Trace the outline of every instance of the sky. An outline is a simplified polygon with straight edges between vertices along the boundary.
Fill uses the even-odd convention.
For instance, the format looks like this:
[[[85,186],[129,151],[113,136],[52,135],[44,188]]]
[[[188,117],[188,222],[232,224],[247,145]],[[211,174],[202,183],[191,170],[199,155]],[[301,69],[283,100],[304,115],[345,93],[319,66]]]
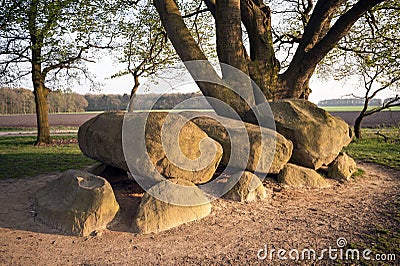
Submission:
[[[123,66],[116,63],[110,58],[103,58],[103,59],[88,66],[91,72],[96,75],[97,79],[102,85],[100,91],[90,91],[89,86],[84,84],[73,89],[75,92],[83,94],[87,93],[106,94],[130,94],[133,84],[133,78],[129,75],[117,78],[110,79],[108,78],[123,68]],[[319,101],[329,99],[341,98],[352,93],[358,96],[363,96],[364,92],[359,83],[354,79],[338,81],[331,79],[322,79],[314,75],[310,83],[310,87],[313,91],[310,95],[309,100],[317,104]],[[143,93],[149,92],[154,93],[159,93],[166,90],[162,87],[165,85],[149,86],[153,88],[148,91],[144,91],[143,87],[148,87],[150,84],[146,84],[146,80],[141,80],[141,86],[138,92]],[[185,92],[198,91],[198,88],[194,86],[182,86],[181,89],[174,90],[174,92]],[[382,99],[394,96],[393,92],[388,91],[380,94],[376,97]]]
[[[111,76],[124,68],[124,66],[115,62],[111,57],[105,57],[95,63],[88,64],[89,71],[96,76],[96,80],[102,84],[99,90],[94,91],[90,89],[90,84],[73,85],[72,91],[82,94],[90,93],[95,94],[130,94],[133,84],[133,78],[129,75],[111,79]],[[314,75],[310,82],[310,88],[313,90],[309,97],[310,101],[316,104],[321,100],[341,98],[345,97],[350,94],[354,94],[361,97],[365,93],[356,80],[348,80],[336,81],[332,79],[323,79],[315,75]],[[138,93],[160,93],[168,90],[166,83],[154,85],[155,84],[150,85],[146,80],[141,80],[142,85],[139,89]],[[174,92],[192,92],[200,90],[194,85],[191,86],[187,85],[171,91]],[[384,98],[392,97],[396,94],[391,91],[385,91],[385,92],[377,95],[377,98],[386,99]],[[24,87],[32,89],[32,86],[29,81],[22,86]],[[143,87],[150,87],[150,90],[146,89]]]

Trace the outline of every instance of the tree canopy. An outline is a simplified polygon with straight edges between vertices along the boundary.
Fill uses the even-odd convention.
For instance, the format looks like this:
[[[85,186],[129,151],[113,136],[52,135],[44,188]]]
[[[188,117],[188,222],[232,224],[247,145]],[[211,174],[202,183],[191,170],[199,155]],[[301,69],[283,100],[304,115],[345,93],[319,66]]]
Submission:
[[[93,1],[63,0],[3,0],[0,9],[0,80],[3,85],[8,85],[31,75],[34,90],[39,129],[38,142],[49,142],[47,97],[51,89],[58,89],[63,84],[70,86],[73,79],[80,80],[82,76],[91,80],[84,63],[93,61],[98,52],[93,49],[113,47],[114,40],[122,50],[116,49],[119,60],[127,65],[126,70],[115,75],[131,74],[136,78],[131,95],[135,94],[141,76],[151,75],[161,68],[176,61],[178,57],[184,62],[202,59],[205,65],[201,76],[221,81],[218,85],[207,82],[196,82],[204,95],[219,99],[229,104],[243,119],[254,105],[264,101],[285,98],[308,98],[310,91],[309,82],[318,67],[332,63],[336,66],[352,66],[356,64],[336,64],[347,59],[356,62],[369,71],[378,66],[385,66],[382,77],[393,76],[393,65],[398,64],[398,22],[399,2],[394,0],[274,0],[267,2],[260,0],[140,0],[136,1],[122,0]],[[237,68],[252,79],[264,95],[260,97],[248,82],[230,74],[226,67],[222,67],[222,78],[210,64],[215,61]],[[241,96],[220,84],[250,88]],[[387,83],[380,78],[379,82]]]
[[[249,75],[258,85],[266,98],[270,100],[285,98],[307,98],[310,92],[309,81],[318,66],[331,50],[337,47],[339,43],[350,31],[354,24],[370,10],[375,7],[382,5],[383,0],[369,0],[347,1],[342,0],[296,1],[271,1],[268,7],[263,1],[255,0],[203,0],[204,5],[208,13],[215,20],[216,48],[219,62],[230,65]],[[163,25],[175,49],[182,61],[201,60],[208,60],[188,29],[179,1],[169,0],[153,0]],[[241,115],[249,111],[250,107],[240,98],[228,93],[220,93],[224,88],[213,88],[208,84],[198,84],[204,94],[228,102]],[[278,60],[277,52],[288,51],[287,60]],[[249,95],[246,101],[252,103],[257,102],[257,97]],[[281,24],[287,24],[280,27],[272,22],[278,18]],[[228,80],[233,78],[223,74],[223,80]]]
[[[51,88],[59,88],[64,85],[70,86],[73,80],[79,80],[83,76],[87,79],[92,80],[83,61],[93,61],[92,49],[108,47],[112,38],[114,19],[112,5],[106,1],[48,0],[3,0],[0,9],[0,82],[4,85],[14,84],[24,78],[31,77],[34,90],[38,129],[38,135],[37,144],[50,142],[50,135],[48,121],[48,105],[47,98]]]

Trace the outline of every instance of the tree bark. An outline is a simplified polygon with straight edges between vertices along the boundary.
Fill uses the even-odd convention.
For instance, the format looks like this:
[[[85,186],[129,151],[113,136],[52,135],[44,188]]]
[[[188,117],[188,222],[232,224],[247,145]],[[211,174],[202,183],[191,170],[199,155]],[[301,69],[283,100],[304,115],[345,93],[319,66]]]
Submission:
[[[222,85],[227,81],[220,78],[192,36],[185,24],[178,8],[174,0],[154,0],[154,4],[160,16],[163,25],[171,42],[179,56],[183,62],[198,61],[202,61],[194,67],[188,67],[188,70],[198,85],[204,96],[215,98],[227,104],[238,113],[240,117],[244,118],[245,114],[249,111],[254,103],[254,97],[252,91],[244,91],[242,97],[228,88],[229,84],[229,79],[227,86]],[[225,116],[231,116],[228,108],[217,101],[208,101],[218,114]],[[192,64],[188,63],[187,66]]]
[[[357,118],[356,118],[354,126],[354,130],[355,136],[357,139],[361,139],[362,138],[361,127],[361,123],[364,117],[364,114],[362,113],[361,112]]]
[[[131,91],[130,98],[130,100],[128,108],[128,112],[132,112],[134,111],[133,100],[135,96],[136,98],[136,93],[138,89],[140,84],[139,80],[139,76],[136,71],[133,73],[134,79],[134,85]]]
[[[248,34],[250,46],[250,57],[249,68],[250,76],[256,83],[267,99],[274,99],[277,88],[278,80],[278,74],[280,70],[280,62],[276,59],[273,45],[271,23],[271,10],[260,1],[246,0],[241,0],[241,17]],[[253,93],[257,93],[255,89]]]
[[[342,2],[342,0],[319,0],[317,3],[309,22],[305,29],[302,39],[288,68],[280,77],[280,82],[283,89],[278,97],[281,98],[307,98],[311,91],[309,87],[309,81],[315,70],[318,64],[350,30],[356,21],[369,10],[376,5],[384,1],[382,0],[360,0],[351,8],[347,12],[340,16],[331,28],[327,30],[332,18],[333,13],[335,12]]]
[[[242,40],[241,15],[240,6],[240,0],[218,0],[216,3],[216,28],[217,50],[218,57],[220,62],[234,67],[246,74],[248,74],[248,67],[244,52],[244,46]],[[222,70],[223,78],[231,80],[236,78],[230,75],[230,71],[225,72],[223,67]]]
[[[45,85],[45,75],[42,70],[42,56],[43,38],[44,40],[43,32],[38,29],[37,24],[38,16],[39,18],[38,4],[37,0],[31,0],[28,16],[28,25],[31,43],[31,51],[32,55],[31,59],[32,71],[32,80],[34,92],[36,108],[37,128],[38,131],[37,138],[35,145],[41,145],[50,143],[50,131],[48,119],[49,108],[48,105],[48,95],[50,91]]]
[[[341,38],[347,34],[355,22],[366,12],[385,0],[358,0],[348,11],[343,14],[331,25],[333,19],[339,7],[344,4],[346,0],[318,0],[312,14],[309,19],[295,54],[287,70],[279,75],[280,66],[275,56],[273,47],[271,23],[271,10],[260,0],[203,0],[214,17],[216,22],[217,38],[217,53],[220,61],[236,68],[249,75],[259,87],[267,100],[273,100],[285,98],[307,98],[310,93],[309,82],[318,64],[337,44]],[[153,0],[167,34],[182,61],[204,60],[204,65],[191,73],[193,77],[213,81],[221,81],[209,63],[187,28],[174,0]],[[236,110],[241,116],[248,111],[253,103],[260,103],[259,96],[253,86],[242,86],[235,75],[232,75],[222,67],[224,81],[235,87],[244,87],[250,91],[243,94],[243,99],[223,86],[201,81],[197,83],[204,95],[216,98],[226,103]],[[242,22],[248,33],[250,45],[250,55],[248,55],[242,40]],[[211,105],[220,113],[219,106]]]
[[[361,123],[366,114],[368,107],[370,99],[366,96],[365,99],[363,107],[361,111],[360,112],[359,116],[356,118],[354,126],[355,136],[358,140],[359,139],[362,137],[361,132]],[[367,90],[367,94],[365,94],[368,95],[368,91]]]
[[[36,108],[37,128],[38,132],[37,135],[37,139],[35,145],[41,145],[50,143],[50,131],[48,119],[49,108],[48,105],[48,97],[50,90],[44,86],[44,78],[41,73],[40,68],[40,64],[32,64],[33,71],[32,72],[32,80],[34,87],[34,92]]]

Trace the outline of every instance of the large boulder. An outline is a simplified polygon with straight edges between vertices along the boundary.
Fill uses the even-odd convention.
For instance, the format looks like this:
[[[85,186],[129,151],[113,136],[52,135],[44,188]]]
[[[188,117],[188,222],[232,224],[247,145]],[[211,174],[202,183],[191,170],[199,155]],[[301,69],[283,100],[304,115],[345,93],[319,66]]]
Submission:
[[[277,176],[278,182],[282,185],[287,187],[298,188],[306,187],[309,188],[325,188],[330,186],[329,182],[328,182],[319,174],[315,170],[292,164],[288,163]]]
[[[59,178],[54,181],[49,183],[37,192],[35,199],[36,219],[49,226],[60,230],[70,235],[82,236],[86,236],[90,234],[94,231],[104,229],[108,223],[112,221],[119,210],[119,206],[116,200],[110,184],[103,178],[86,172],[75,170],[68,170],[62,174]]]
[[[234,175],[229,178],[226,184],[227,190],[229,190],[224,196],[224,198],[236,201],[243,202],[248,202],[256,200],[263,200],[272,195],[272,191],[267,191],[258,177],[254,174],[245,170],[237,181],[237,176]]]
[[[357,167],[356,163],[353,158],[352,158],[345,153],[340,153],[336,159],[329,165],[328,170],[328,176],[331,178],[339,180],[349,180],[353,173],[357,171]]]
[[[292,154],[293,144],[280,134],[270,129],[265,128],[252,124],[228,118],[217,116],[215,118],[207,117],[203,115],[192,119],[193,122],[208,134],[208,136],[219,142],[222,145],[224,152],[221,162],[222,165],[227,165],[232,155],[230,166],[235,168],[243,165],[243,160],[248,161],[244,165],[246,170],[251,172],[268,173],[277,174],[289,160]],[[231,152],[231,139],[236,146],[236,151]],[[245,149],[247,141],[249,142],[249,152],[247,155]],[[185,116],[191,116],[192,112],[180,112]],[[233,133],[231,137],[228,133],[229,131]]]
[[[165,181],[161,181],[144,194],[132,224],[132,230],[136,233],[142,234],[155,233],[162,231],[167,230],[182,224],[198,220],[209,215],[211,212],[211,204],[200,189],[190,182],[186,180],[170,179]],[[202,204],[190,206],[190,202]],[[183,203],[181,205],[171,203]],[[175,187],[174,185],[178,185],[180,187]]]
[[[348,124],[340,118],[331,115],[326,111],[318,107],[314,104],[306,100],[294,99],[286,99],[268,103],[272,111],[276,125],[276,130],[288,139],[292,141],[294,146],[292,155],[290,162],[299,165],[315,169],[319,168],[323,165],[329,165],[337,156],[344,146],[346,146],[350,143],[353,136]],[[262,120],[269,121],[273,118],[267,116],[268,112],[265,111],[267,107],[265,103],[253,108],[254,113],[258,113]],[[254,120],[249,114],[249,120]]]
[[[119,168],[128,171],[129,169],[126,163],[123,151],[122,142],[122,129],[125,112],[105,112],[89,120],[80,126],[78,133],[78,140],[81,151],[88,157],[104,163],[104,164]]]
[[[211,179],[221,159],[223,151],[221,145],[207,136],[200,128],[180,115],[164,112],[137,113],[109,112],[100,115],[88,121],[80,127],[78,135],[79,145],[82,151],[86,156],[104,163],[144,177],[151,176],[155,169],[158,173],[167,178],[175,178],[188,180],[196,184],[205,183]],[[168,137],[169,132],[162,134],[162,129],[168,117],[167,125],[171,126],[183,124],[178,137]],[[124,155],[122,133],[123,125],[125,137],[125,153]],[[139,136],[141,124],[143,128],[143,138]],[[130,161],[126,162],[125,154]],[[145,147],[140,147],[142,141]]]

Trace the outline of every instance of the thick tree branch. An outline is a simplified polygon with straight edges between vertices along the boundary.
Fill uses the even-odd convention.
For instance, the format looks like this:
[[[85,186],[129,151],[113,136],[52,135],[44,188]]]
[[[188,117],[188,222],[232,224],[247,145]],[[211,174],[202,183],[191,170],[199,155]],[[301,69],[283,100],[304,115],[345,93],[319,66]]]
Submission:
[[[190,33],[184,22],[180,12],[174,0],[154,0],[153,2],[160,16],[163,25],[171,42],[179,56],[183,62],[198,60],[202,61],[198,63],[195,68],[188,66],[188,70],[194,79],[197,80],[197,84],[204,95],[224,101],[233,108],[243,117],[251,108],[243,99],[229,89],[222,85],[223,82],[215,71],[211,64],[208,62],[206,57]],[[229,110],[224,106],[215,102],[210,102],[210,103],[219,115],[229,116]],[[253,93],[247,92],[249,95],[245,96],[250,104],[254,103]],[[239,23],[240,21],[240,9],[239,11]]]
[[[182,61],[203,60],[207,60],[206,56],[205,56],[190,33],[184,22],[179,10],[174,0],[154,0],[154,4],[159,14],[164,27],[165,28],[169,38]]]
[[[400,97],[399,95],[395,95],[397,96],[390,100],[389,100],[382,105],[382,106],[375,108],[369,110],[364,113],[364,118],[365,116],[369,116],[371,115],[390,108],[393,107],[395,107],[400,106]]]
[[[281,76],[284,81],[292,83],[294,85],[308,80],[314,72],[316,66],[327,54],[331,50],[336,46],[340,39],[344,37],[348,33],[355,22],[364,14],[373,7],[384,1],[385,0],[360,0],[350,8],[347,12],[340,16],[334,24],[325,35],[325,36],[313,45],[310,46],[319,35],[324,25],[323,21],[329,19],[330,15],[330,12],[333,12],[341,0],[320,1],[317,4],[304,33],[302,42],[300,43],[292,60],[288,68]],[[298,97],[303,92],[294,90],[288,97]],[[321,11],[322,18],[316,18]],[[300,90],[302,86],[298,86],[299,90]]]
[[[188,18],[199,15],[200,14],[211,11],[207,8],[208,9],[204,9],[198,10],[189,14],[183,15],[182,18]]]
[[[339,7],[345,0],[319,0],[316,4],[315,8],[304,30],[303,36],[298,48],[300,55],[308,51],[320,40],[322,35],[327,32],[327,27],[329,30],[329,25],[333,15]]]
[[[311,60],[310,61],[311,64],[318,64],[327,53],[332,49],[333,49],[340,39],[346,35],[357,20],[366,12],[376,5],[377,5],[385,0],[360,0],[351,8],[337,20],[325,36],[325,37],[318,42],[308,54],[308,56]]]
[[[204,0],[202,1],[206,4],[207,8],[215,19],[216,15],[216,7],[215,0]]]
[[[243,49],[242,32],[241,23],[240,0],[218,0],[216,3],[216,24],[217,52],[220,62],[230,65],[248,74],[247,62],[246,64]]]

